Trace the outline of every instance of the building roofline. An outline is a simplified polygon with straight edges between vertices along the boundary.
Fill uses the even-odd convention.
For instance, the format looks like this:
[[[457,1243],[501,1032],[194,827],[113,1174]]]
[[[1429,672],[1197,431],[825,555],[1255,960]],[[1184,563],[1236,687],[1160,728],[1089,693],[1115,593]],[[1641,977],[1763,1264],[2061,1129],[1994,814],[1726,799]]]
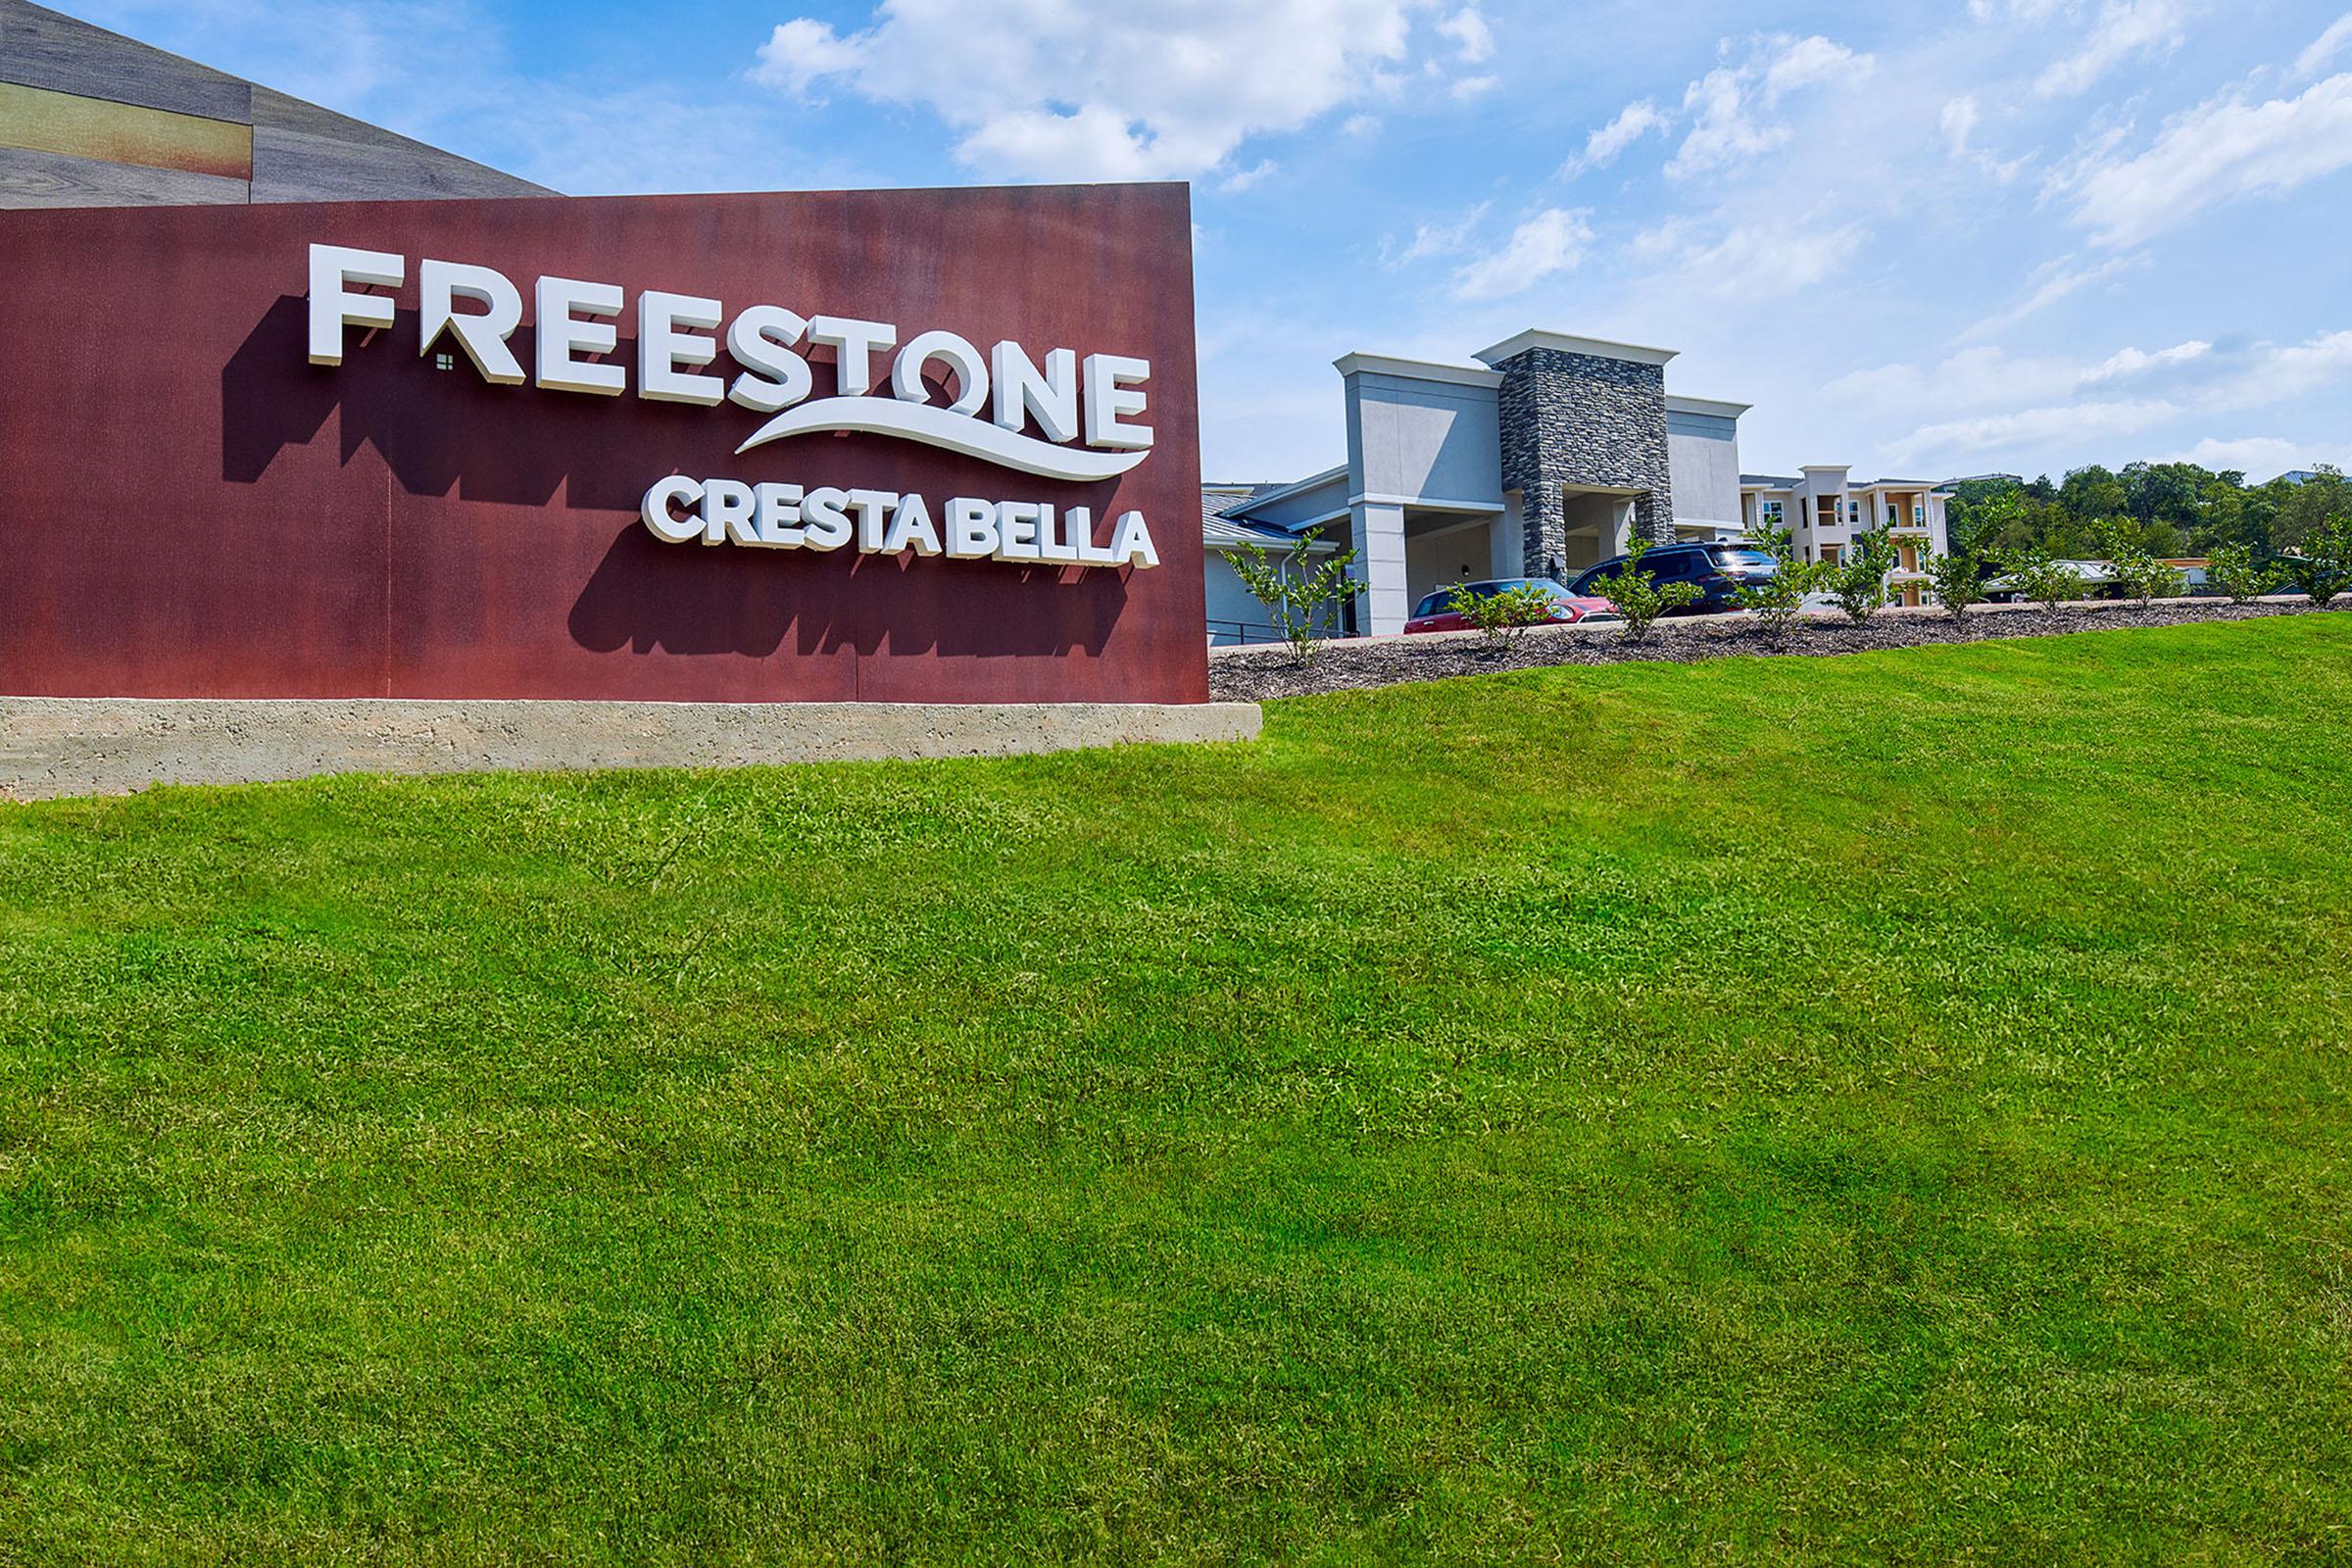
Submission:
[[[1483,364],[1492,367],[1531,349],[1541,348],[1600,359],[1611,359],[1662,368],[1679,355],[1679,351],[1582,337],[1533,327],[1472,356]]]
[[[1349,475],[1349,467],[1346,463],[1330,469],[1248,498],[1249,506],[1253,507],[1268,504],[1329,484],[1336,480],[1346,480]]]
[[[1664,401],[1668,412],[1737,418],[1752,409],[1753,404],[1687,396],[1669,393]]]
[[[1374,373],[1493,389],[1501,386],[1503,375],[1491,369],[1358,352],[1352,352],[1334,362],[1336,368],[1344,377],[1361,373]]]

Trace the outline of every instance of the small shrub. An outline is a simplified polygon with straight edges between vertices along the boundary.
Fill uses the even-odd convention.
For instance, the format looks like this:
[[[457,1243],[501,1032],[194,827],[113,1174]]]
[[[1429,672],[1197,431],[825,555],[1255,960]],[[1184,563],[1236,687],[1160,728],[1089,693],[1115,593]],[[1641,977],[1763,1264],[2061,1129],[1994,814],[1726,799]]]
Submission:
[[[1733,595],[1736,607],[1753,612],[1770,636],[1783,637],[1799,612],[1818,573],[1817,565],[1797,561],[1790,531],[1762,526],[1750,533],[1750,543],[1774,557],[1777,564],[1773,576],[1747,579]]]
[[[2218,547],[2210,552],[2207,578],[2235,604],[2243,605],[2277,590],[2282,582],[2282,575],[2275,565],[2257,565],[2252,546],[2241,543]]]
[[[1499,654],[1513,651],[1529,626],[1545,623],[1555,612],[1555,599],[1544,583],[1527,582],[1484,597],[1473,592],[1468,584],[1457,584],[1452,589],[1447,608],[1481,633],[1487,651]]]
[[[1701,598],[1701,591],[1695,584],[1685,582],[1658,584],[1641,567],[1642,561],[1651,543],[1637,533],[1629,543],[1625,562],[1618,571],[1592,580],[1592,591],[1611,602],[1623,619],[1624,637],[1629,641],[1643,640],[1659,615]]]
[[[2150,553],[2119,518],[2102,525],[2099,531],[2101,543],[2109,558],[2115,583],[2142,609],[2147,609],[2155,597],[2177,597],[2184,580],[2180,572]]]
[[[2281,558],[2280,563],[2295,586],[2306,595],[2314,606],[2325,606],[2336,596],[2352,590],[2352,518],[2336,515],[2313,529],[2304,538],[2298,554]]]
[[[1956,620],[1964,618],[1968,608],[1984,600],[1982,569],[1979,560],[1971,553],[1954,551],[1941,554],[1930,553],[1925,563],[1927,597]]]
[[[1357,553],[1351,548],[1333,555],[1319,568],[1309,569],[1309,554],[1323,531],[1314,527],[1300,536],[1297,545],[1280,560],[1271,559],[1263,548],[1251,542],[1241,552],[1225,552],[1225,558],[1250,592],[1266,608],[1269,617],[1300,667],[1310,666],[1318,647],[1317,620],[1340,596]]]
[[[1886,579],[1895,561],[1894,550],[1883,528],[1855,536],[1841,560],[1819,564],[1819,585],[1856,624],[1864,621],[1889,602],[1893,594]]]
[[[2041,604],[2048,612],[2056,613],[2061,604],[2082,599],[2087,589],[2082,574],[2069,563],[2056,559],[2046,547],[2029,547],[2012,552],[2002,559],[2001,565],[2015,587],[2027,601]]]

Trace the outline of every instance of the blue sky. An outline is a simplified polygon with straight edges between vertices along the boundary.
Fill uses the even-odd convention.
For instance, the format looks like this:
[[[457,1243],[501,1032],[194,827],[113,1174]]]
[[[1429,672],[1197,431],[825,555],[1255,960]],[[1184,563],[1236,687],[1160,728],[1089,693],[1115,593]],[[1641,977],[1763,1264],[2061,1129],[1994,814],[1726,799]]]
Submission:
[[[1672,389],[1755,403],[1741,435],[1751,471],[1832,462],[1915,477],[2184,457],[2264,476],[2352,455],[2352,15],[2339,0],[1914,0],[1577,5],[1555,0],[761,0],[668,6],[598,0],[61,0],[78,16],[575,193],[1157,177],[1195,181],[1205,464],[1210,478],[1296,478],[1343,457],[1337,356],[1355,349],[1456,361],[1528,325],[1679,348]]]

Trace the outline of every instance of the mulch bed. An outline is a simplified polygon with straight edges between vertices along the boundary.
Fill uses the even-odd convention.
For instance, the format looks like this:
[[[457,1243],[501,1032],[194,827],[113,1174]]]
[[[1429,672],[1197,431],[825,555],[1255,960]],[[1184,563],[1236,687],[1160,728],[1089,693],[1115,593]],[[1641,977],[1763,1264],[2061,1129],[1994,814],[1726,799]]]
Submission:
[[[2225,600],[2162,600],[2144,610],[2129,603],[2095,602],[2064,606],[2055,614],[2037,606],[1981,606],[1960,622],[1937,611],[1888,610],[1858,625],[1837,615],[1809,612],[1778,638],[1743,614],[1661,620],[1642,642],[1628,642],[1618,624],[1532,628],[1508,653],[1490,650],[1476,633],[1351,640],[1324,644],[1310,665],[1301,669],[1282,644],[1213,650],[1210,657],[1211,696],[1218,701],[1254,701],[1552,665],[1653,662],[1685,662],[1731,656],[1819,657],[1929,644],[2041,636],[2187,622],[2240,620],[2311,612],[2352,612],[2352,601],[2339,600],[2333,612],[2320,612],[2303,599],[2271,599],[2239,607]]]

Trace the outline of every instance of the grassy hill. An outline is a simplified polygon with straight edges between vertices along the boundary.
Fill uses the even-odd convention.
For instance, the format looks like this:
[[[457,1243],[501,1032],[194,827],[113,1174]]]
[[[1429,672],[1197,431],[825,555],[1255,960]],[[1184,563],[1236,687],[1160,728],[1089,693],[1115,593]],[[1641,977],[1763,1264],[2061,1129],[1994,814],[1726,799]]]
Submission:
[[[1805,660],[1548,670],[1276,706],[1260,746],[702,774],[330,782],[0,810],[0,1562],[1240,1560],[2317,1561],[2352,1553],[2352,614]]]

